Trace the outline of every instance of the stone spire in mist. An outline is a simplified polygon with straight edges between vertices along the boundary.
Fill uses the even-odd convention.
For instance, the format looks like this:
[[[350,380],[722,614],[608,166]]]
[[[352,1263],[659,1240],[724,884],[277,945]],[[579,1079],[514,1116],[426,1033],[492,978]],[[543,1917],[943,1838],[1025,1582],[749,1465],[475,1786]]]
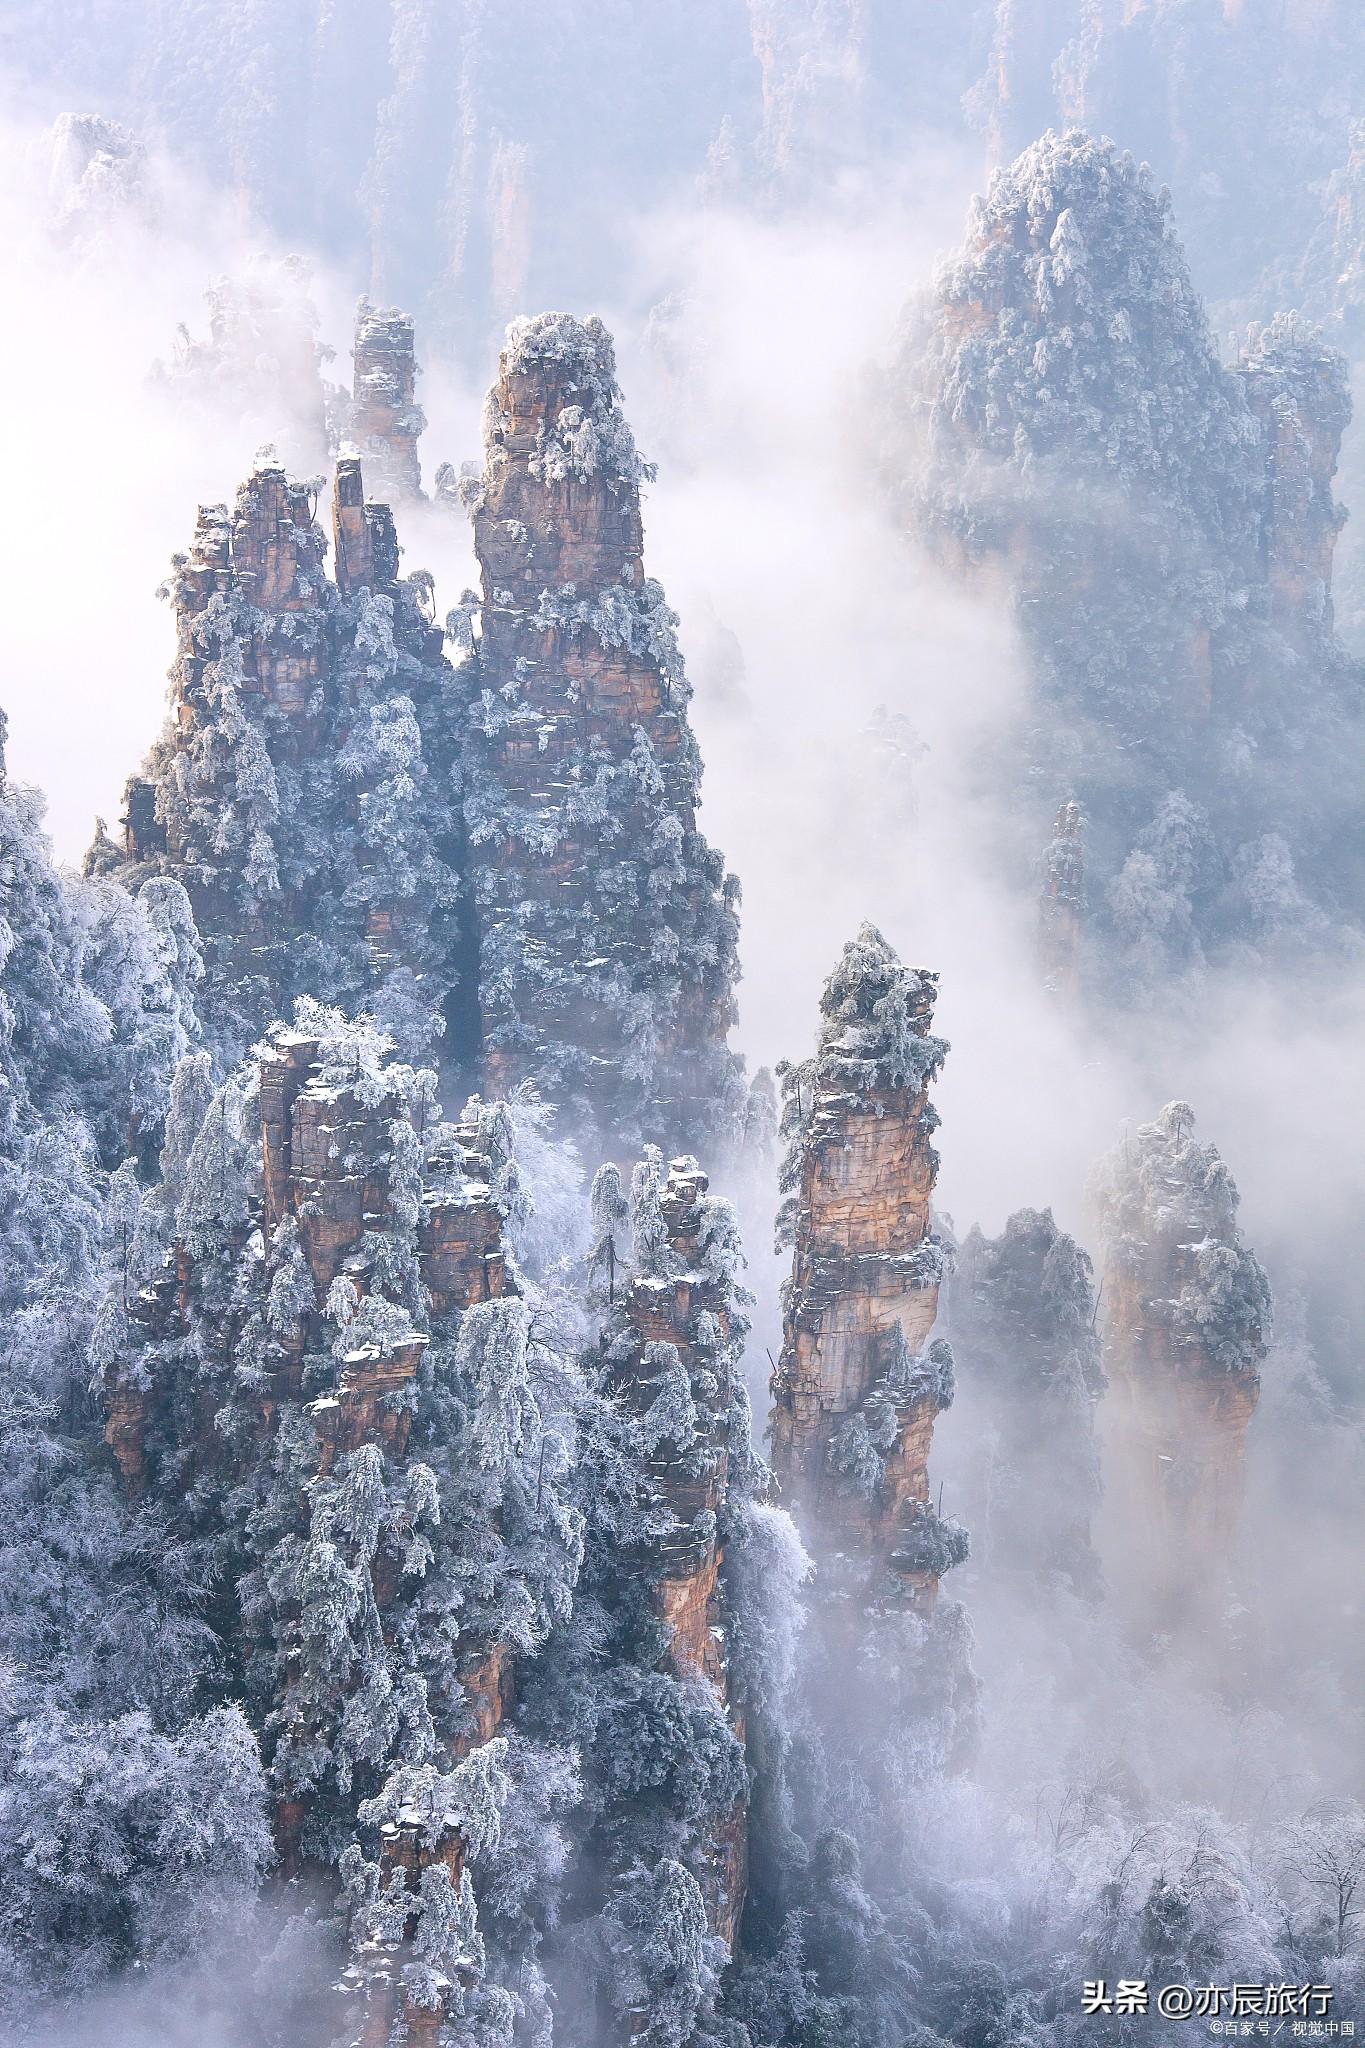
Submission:
[[[930,1032],[936,977],[905,968],[877,929],[864,924],[825,986],[817,1053],[799,1066],[782,1069],[787,1199],[778,1228],[795,1255],[785,1293],[784,1344],[773,1380],[772,1459],[782,1489],[827,1577],[872,1600],[900,1600],[932,1612],[942,1573],[966,1554],[965,1532],[939,1519],[931,1499],[928,1460],[935,1418],[953,1397],[952,1355],[943,1340],[930,1341],[946,1254],[932,1227],[931,1201],[938,1160],[930,1139],[938,1121],[927,1095],[949,1048]]]
[[[326,574],[324,535],[311,491],[267,455],[239,490],[234,507],[202,506],[190,552],[177,559],[168,587],[178,635],[170,719],[127,793],[124,875],[169,874],[185,884],[204,940],[207,971],[202,1010],[213,1036],[234,1057],[302,995],[373,1013],[406,1054],[465,1049],[452,1003],[459,980],[459,755],[449,698],[456,685],[430,614],[429,579],[399,577],[399,545],[389,507],[368,500],[358,458],[339,459],[334,494],[335,581]]]
[[[638,1138],[701,1150],[743,1115],[737,1063],[725,1045],[735,1006],[737,885],[696,827],[701,765],[686,713],[690,692],[664,592],[643,570],[640,485],[647,475],[622,409],[611,340],[600,322],[551,313],[513,323],[486,410],[486,463],[473,521],[483,581],[472,690],[466,820],[478,935],[481,1018],[488,1089],[497,1093],[530,1076],[614,1157]]]
[[[412,317],[392,308],[378,308],[362,297],[357,310],[353,356],[352,398],[347,415],[349,435],[364,462],[369,483],[378,497],[395,504],[422,496],[418,443],[427,419],[416,399],[415,329]]]
[[[1243,1491],[1245,1438],[1259,1393],[1259,1371],[1271,1303],[1266,1275],[1236,1227],[1237,1189],[1217,1150],[1194,1139],[1192,1109],[1176,1101],[1139,1129],[1102,1163],[1096,1182],[1104,1239],[1104,1362],[1110,1389],[1103,1407],[1106,1498],[1112,1505],[1132,1606],[1156,1629],[1169,1629],[1217,1605],[1233,1550]]]

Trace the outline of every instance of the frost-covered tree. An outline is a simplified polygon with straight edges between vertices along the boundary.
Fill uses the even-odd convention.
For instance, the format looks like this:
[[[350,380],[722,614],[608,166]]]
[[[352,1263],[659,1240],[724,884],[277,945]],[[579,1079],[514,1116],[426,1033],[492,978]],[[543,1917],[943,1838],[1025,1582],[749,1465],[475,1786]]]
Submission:
[[[132,1160],[108,1175],[101,1166],[102,1144],[118,1160],[129,1132],[150,1137],[164,1116],[171,1060],[192,1031],[193,933],[180,895],[142,905],[111,884],[81,885],[52,869],[36,795],[9,782],[0,762],[0,1332],[0,1835],[6,1910],[0,1934],[0,2011],[21,2026],[34,2000],[72,1997],[116,1971],[172,1955],[194,1961],[250,1900],[270,1853],[259,1755],[240,1713],[214,1704],[219,1652],[202,1612],[202,1558],[176,1538],[155,1505],[128,1502],[108,1450],[91,1377],[130,1350],[129,1315],[148,1268],[143,1191]]]
[[[1168,1333],[1172,1344],[1206,1353],[1219,1371],[1253,1373],[1264,1352],[1263,1336],[1271,1306],[1269,1283],[1256,1255],[1242,1243],[1236,1219],[1240,1199],[1231,1172],[1215,1146],[1202,1144],[1193,1136],[1195,1117],[1188,1103],[1168,1103],[1153,1122],[1141,1125],[1101,1166],[1094,1181],[1111,1267],[1139,1288],[1143,1315]]]

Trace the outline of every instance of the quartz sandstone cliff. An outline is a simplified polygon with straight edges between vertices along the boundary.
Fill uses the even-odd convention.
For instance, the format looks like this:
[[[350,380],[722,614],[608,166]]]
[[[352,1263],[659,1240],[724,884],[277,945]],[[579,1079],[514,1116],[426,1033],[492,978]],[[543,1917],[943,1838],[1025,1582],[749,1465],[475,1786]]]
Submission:
[[[650,1582],[653,1606],[666,1635],[665,1665],[677,1678],[703,1680],[714,1692],[742,1743],[745,1719],[732,1698],[728,1658],[723,1522],[730,1485],[730,1440],[734,1419],[735,1375],[746,1327],[737,1314],[729,1257],[728,1207],[708,1197],[708,1178],[692,1158],[674,1159],[657,1189],[662,1236],[642,1271],[639,1257],[604,1336],[612,1385],[624,1411],[636,1419],[647,1445],[650,1488],[673,1525],[640,1562]],[[747,1875],[747,1805],[742,1798],[712,1831],[700,1850],[697,1870],[711,1930],[735,1950],[745,1898]],[[648,1156],[639,1172],[657,1180],[662,1165]]]
[[[309,488],[267,459],[240,489],[234,509],[202,507],[191,552],[177,561],[169,587],[178,633],[170,720],[141,774],[128,785],[123,861],[96,854],[131,881],[148,872],[171,874],[186,885],[204,943],[207,967],[204,1012],[212,1033],[233,1058],[302,994],[376,1013],[405,1051],[423,1052],[455,1022],[449,1044],[463,1051],[455,990],[460,979],[458,764],[448,669],[423,580],[399,578],[397,541],[390,509],[367,498],[359,460],[345,456],[336,467],[332,514],[336,578],[326,575],[324,538]]]
[[[646,475],[621,408],[610,339],[599,323],[552,313],[513,324],[486,412],[487,459],[473,519],[482,575],[465,814],[478,933],[481,1021],[488,1092],[501,1093],[529,1075],[592,1136],[595,1151],[621,1157],[634,1140],[695,1147],[743,1114],[735,1061],[726,1049],[736,975],[736,885],[696,827],[700,765],[686,710],[690,693],[662,589],[644,574],[639,487]]]
[[[934,976],[905,969],[876,929],[867,924],[847,947],[824,991],[816,1057],[784,1072],[784,1129],[788,1142],[782,1236],[795,1250],[786,1292],[783,1347],[773,1380],[773,1469],[826,1583],[865,1601],[898,1603],[932,1614],[942,1572],[966,1553],[962,1531],[939,1518],[931,1501],[928,1462],[935,1418],[952,1397],[952,1356],[941,1340],[930,1341],[945,1253],[932,1227],[931,1200],[938,1159],[930,1140],[937,1121],[927,1095],[948,1048],[929,1031],[935,992]]]

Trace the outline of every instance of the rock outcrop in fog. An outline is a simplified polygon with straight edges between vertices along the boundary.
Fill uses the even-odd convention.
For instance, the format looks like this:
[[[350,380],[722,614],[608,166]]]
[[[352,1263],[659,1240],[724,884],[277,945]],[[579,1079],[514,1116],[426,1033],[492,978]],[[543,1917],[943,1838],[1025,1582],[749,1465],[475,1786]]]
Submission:
[[[1095,1414],[1104,1388],[1091,1261],[1074,1239],[1058,1228],[1050,1211],[1023,1210],[1011,1216],[996,1239],[973,1228],[960,1248],[950,1290],[952,1337],[961,1366],[963,1401],[972,1432],[973,1526],[977,1549],[1001,1573],[1030,1572],[1045,1586],[1060,1582],[1081,1598],[1094,1600],[1102,1590],[1091,1527],[1102,1494]]]
[[[822,1568],[822,1582],[864,1601],[897,1601],[931,1614],[941,1575],[967,1551],[964,1533],[938,1517],[929,1495],[928,1460],[935,1418],[953,1397],[952,1355],[941,1339],[930,1342],[945,1254],[929,1213],[938,1160],[930,1139],[938,1121],[927,1094],[949,1048],[931,1033],[935,977],[904,968],[879,932],[867,924],[845,950],[822,995],[818,1050],[813,1058],[783,1070],[786,1199],[780,1231],[795,1253],[785,1296],[783,1349],[773,1379],[773,1469]]]
[[[416,399],[415,335],[413,318],[397,310],[377,308],[362,298],[356,318],[351,403],[346,416],[347,437],[356,444],[371,488],[386,503],[399,505],[421,495],[421,473],[418,443],[427,421]]]
[[[1284,252],[1311,231],[1318,190],[1344,156],[1347,124],[1365,78],[1352,0],[1238,0],[1173,9],[1158,0],[1126,0],[1122,6],[1093,6],[1085,0],[995,0],[992,51],[972,100],[995,161],[1008,160],[1046,128],[1066,123],[1118,138],[1180,195],[1193,246],[1210,294],[1239,298],[1283,260]]]
[[[696,827],[701,771],[673,614],[643,568],[639,486],[646,473],[622,411],[610,339],[600,324],[547,315],[515,324],[487,410],[488,455],[481,485],[469,487],[484,588],[447,622],[465,661],[446,661],[427,573],[401,576],[393,512],[368,494],[361,458],[343,453],[334,470],[332,576],[311,491],[267,455],[228,509],[201,507],[193,548],[170,579],[178,642],[169,726],[128,791],[124,851],[99,841],[88,865],[129,879],[172,874],[187,888],[206,947],[205,1021],[233,1057],[301,994],[371,1014],[408,1057],[440,1052],[443,1068],[482,1076],[494,1095],[531,1078],[599,1151],[737,1141],[745,1113],[744,1079],[725,1042],[735,1014],[738,885]],[[361,304],[350,425],[396,495],[419,494],[412,322]]]
[[[1106,1480],[1131,1558],[1136,1543],[1142,1566],[1127,1591],[1150,1626],[1168,1630],[1216,1612],[1223,1597],[1243,1493],[1246,1434],[1258,1397],[1271,1295],[1264,1271],[1236,1228],[1237,1189],[1216,1149],[1194,1140],[1192,1110],[1173,1102],[1107,1159],[1097,1181],[1104,1234],[1104,1360],[1110,1388],[1105,1404]]]
[[[486,412],[487,457],[473,517],[483,585],[470,717],[466,824],[479,951],[478,981],[487,1076],[499,1092],[528,1076],[568,1109],[598,1150],[617,1153],[634,1139],[695,1147],[737,1125],[744,1108],[738,1069],[724,1043],[735,1011],[737,884],[696,827],[701,763],[686,713],[690,693],[663,589],[644,574],[638,485],[647,474],[622,411],[611,342],[600,323],[551,314],[513,324]]]
[[[178,632],[171,719],[127,795],[125,861],[97,848],[96,863],[133,881],[150,873],[174,876],[188,891],[206,950],[205,1017],[214,1036],[234,1057],[302,994],[370,1011],[408,1054],[424,1052],[448,1033],[451,1053],[469,1052],[454,1005],[460,982],[460,766],[454,680],[430,614],[430,579],[399,577],[397,538],[389,509],[366,500],[360,464],[352,456],[337,463],[333,501],[334,579],[325,570],[325,541],[309,488],[267,459],[240,489],[235,507],[201,507],[191,552],[176,562],[169,587]]]
[[[1359,766],[1365,756],[1358,677],[1332,635],[1331,556],[1341,517],[1330,487],[1348,409],[1344,364],[1314,330],[1286,317],[1255,333],[1233,368],[1220,363],[1177,240],[1169,197],[1115,147],[1074,132],[1044,137],[997,177],[974,212],[962,256],[946,265],[908,332],[899,373],[907,434],[906,516],[955,570],[1009,589],[1031,661],[1032,691],[1019,751],[1004,742],[997,772],[1036,845],[1043,804],[1078,799],[1087,817],[1091,923],[1106,975],[1116,969],[1140,995],[1159,973],[1191,972],[1232,945],[1272,954],[1359,940],[1365,894],[1324,871],[1328,845],[1360,828]]]

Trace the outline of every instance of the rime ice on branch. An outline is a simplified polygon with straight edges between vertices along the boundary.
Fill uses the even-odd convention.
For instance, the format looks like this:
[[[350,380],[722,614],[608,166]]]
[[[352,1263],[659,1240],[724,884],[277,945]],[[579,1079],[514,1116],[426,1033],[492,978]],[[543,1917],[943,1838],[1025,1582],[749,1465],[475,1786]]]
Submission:
[[[700,761],[687,718],[689,690],[663,590],[643,573],[639,485],[647,473],[622,411],[610,338],[599,322],[550,313],[512,325],[486,412],[487,459],[473,522],[483,577],[466,811],[479,938],[482,1021],[491,1091],[501,1092],[526,1075],[597,1135],[598,1149],[616,1156],[639,1139],[694,1146],[742,1114],[736,1063],[724,1043],[735,1010],[737,886],[696,828]]]
[[[931,1502],[927,1466],[935,1417],[953,1398],[952,1358],[943,1340],[930,1341],[945,1254],[931,1227],[930,1203],[938,1161],[930,1140],[938,1120],[926,1093],[949,1048],[929,1031],[936,988],[933,975],[904,968],[877,929],[864,924],[825,986],[817,1053],[799,1066],[782,1068],[787,1155],[778,1242],[794,1246],[794,1267],[786,1289],[783,1348],[773,1382],[774,1469],[827,1578],[875,1600],[902,1598],[921,1611],[932,1611],[941,1574],[966,1554],[965,1531],[939,1518]]]
[[[1106,1483],[1143,1546],[1143,1599],[1156,1626],[1169,1626],[1217,1598],[1234,1541],[1243,1490],[1245,1437],[1259,1394],[1259,1367],[1271,1302],[1266,1276],[1254,1254],[1242,1244],[1236,1222],[1237,1189],[1217,1150],[1193,1139],[1194,1114],[1184,1103],[1172,1103],[1105,1160],[1096,1179],[1105,1239],[1105,1365],[1111,1388],[1106,1404]]]

